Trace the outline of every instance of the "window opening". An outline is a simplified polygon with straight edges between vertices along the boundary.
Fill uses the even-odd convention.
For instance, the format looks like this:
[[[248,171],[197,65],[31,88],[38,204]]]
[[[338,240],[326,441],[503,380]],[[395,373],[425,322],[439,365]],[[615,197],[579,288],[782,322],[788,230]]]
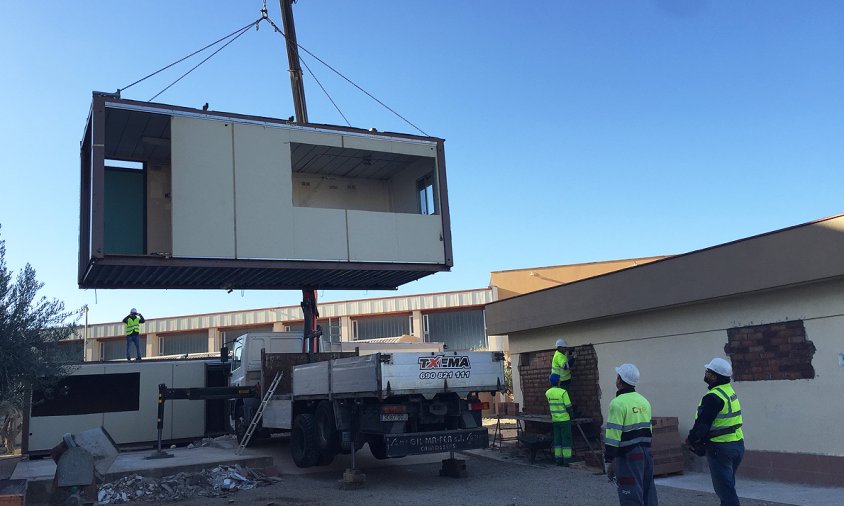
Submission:
[[[427,215],[432,215],[437,213],[435,202],[434,186],[433,173],[431,172],[420,178],[416,181],[418,200],[418,209],[420,214]]]

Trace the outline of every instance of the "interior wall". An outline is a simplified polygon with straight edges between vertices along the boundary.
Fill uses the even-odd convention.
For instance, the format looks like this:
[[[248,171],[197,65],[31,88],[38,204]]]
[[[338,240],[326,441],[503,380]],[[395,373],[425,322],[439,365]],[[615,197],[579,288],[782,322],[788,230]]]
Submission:
[[[416,185],[416,180],[432,171],[435,182],[436,200],[437,201],[436,208],[440,210],[439,193],[439,185],[437,179],[436,162],[434,158],[425,158],[417,161],[392,177],[389,181],[390,193],[392,200],[392,208],[393,212],[415,214],[419,214],[419,206]]]
[[[724,346],[728,343],[727,328],[795,320],[804,321],[807,339],[813,342],[817,350],[812,361],[817,375],[812,379],[792,380],[738,381],[734,385],[742,403],[747,448],[753,450],[844,455],[844,440],[827,436],[838,432],[837,422],[839,406],[829,400],[839,398],[844,378],[844,367],[839,365],[839,354],[844,352],[844,281],[832,281],[827,283],[804,286],[690,306],[598,321],[546,328],[510,335],[511,352],[518,353],[547,348],[557,337],[565,337],[571,346],[593,344],[597,353],[602,395],[601,406],[605,414],[614,391],[614,367],[626,361],[639,366],[642,376],[638,390],[651,402],[654,416],[678,416],[681,436],[691,428],[699,400],[708,391],[703,379],[704,365],[714,356],[725,357]],[[795,423],[799,425],[800,437],[795,437]]]
[[[292,179],[293,183],[293,206],[300,207],[338,209],[349,209],[367,211],[390,212],[390,188],[385,181],[370,179],[358,179],[329,177],[304,174],[294,174]]]
[[[147,254],[165,253],[172,254],[172,210],[171,187],[171,169],[169,165],[149,163],[147,169]]]

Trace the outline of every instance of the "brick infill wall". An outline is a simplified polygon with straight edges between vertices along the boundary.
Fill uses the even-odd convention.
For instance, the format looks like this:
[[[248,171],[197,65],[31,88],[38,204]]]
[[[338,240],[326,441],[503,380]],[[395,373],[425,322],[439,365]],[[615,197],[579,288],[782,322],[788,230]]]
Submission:
[[[572,368],[572,382],[568,392],[575,410],[574,417],[587,417],[593,419],[592,427],[584,427],[590,438],[598,432],[603,420],[601,410],[597,355],[592,345],[576,346],[577,357]],[[555,349],[520,354],[519,365],[523,403],[523,413],[550,415],[547,399],[544,395],[550,385],[548,381],[553,356]],[[540,428],[531,426],[530,431],[540,431]]]

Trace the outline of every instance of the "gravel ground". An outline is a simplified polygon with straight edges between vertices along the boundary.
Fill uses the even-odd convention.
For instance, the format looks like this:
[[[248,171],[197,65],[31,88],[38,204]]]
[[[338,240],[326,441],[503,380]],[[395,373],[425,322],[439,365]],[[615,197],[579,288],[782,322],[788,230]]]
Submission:
[[[225,497],[192,499],[177,503],[190,506],[211,505],[277,505],[286,504],[335,505],[363,504],[375,506],[382,505],[420,505],[443,504],[466,505],[524,505],[565,504],[589,506],[617,504],[617,495],[614,486],[608,483],[606,477],[584,468],[563,468],[547,465],[528,465],[463,454],[457,458],[465,458],[469,476],[461,479],[438,477],[439,464],[402,465],[398,459],[393,466],[364,470],[367,476],[366,487],[356,490],[340,490],[338,484],[339,474],[334,472],[299,475],[281,475],[282,481],[274,485],[232,493]],[[660,503],[664,505],[718,505],[718,500],[714,494],[657,486]],[[742,499],[743,506],[773,505],[778,503]]]

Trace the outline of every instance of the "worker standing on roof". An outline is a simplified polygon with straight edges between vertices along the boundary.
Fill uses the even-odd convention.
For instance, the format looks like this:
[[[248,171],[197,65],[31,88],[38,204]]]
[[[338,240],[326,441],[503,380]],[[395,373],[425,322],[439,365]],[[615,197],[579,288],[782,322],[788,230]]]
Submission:
[[[558,386],[558,380],[552,377],[548,377],[551,386],[546,392],[546,397],[548,401],[552,423],[554,457],[556,465],[568,467],[572,454],[572,443],[570,415],[572,407],[568,394],[566,390]]]
[[[127,343],[126,350],[127,361],[131,360],[131,346],[134,344],[136,352],[136,360],[141,361],[140,340],[139,333],[141,324],[145,322],[144,317],[139,313],[138,313],[136,308],[132,308],[129,315],[128,315],[122,320],[125,325]]]
[[[723,506],[739,505],[739,500],[735,488],[735,474],[742,460],[745,450],[743,438],[741,405],[735,392],[731,385],[732,367],[725,359],[715,357],[706,365],[704,379],[710,390],[700,401],[695,421],[686,441],[693,451],[700,456],[706,455],[714,490]]]
[[[651,406],[647,399],[634,390],[641,376],[638,369],[634,364],[625,363],[616,368],[616,397],[610,402],[605,435],[605,457],[607,475],[610,481],[616,481],[620,505],[658,505],[658,500],[653,478],[653,461],[650,448],[652,439]]]
[[[576,357],[576,352],[573,350],[567,354],[567,343],[565,339],[561,338],[555,342],[556,350],[552,359],[551,372],[551,378],[556,377],[559,385],[568,392],[571,380],[571,373],[570,369],[573,365]]]

